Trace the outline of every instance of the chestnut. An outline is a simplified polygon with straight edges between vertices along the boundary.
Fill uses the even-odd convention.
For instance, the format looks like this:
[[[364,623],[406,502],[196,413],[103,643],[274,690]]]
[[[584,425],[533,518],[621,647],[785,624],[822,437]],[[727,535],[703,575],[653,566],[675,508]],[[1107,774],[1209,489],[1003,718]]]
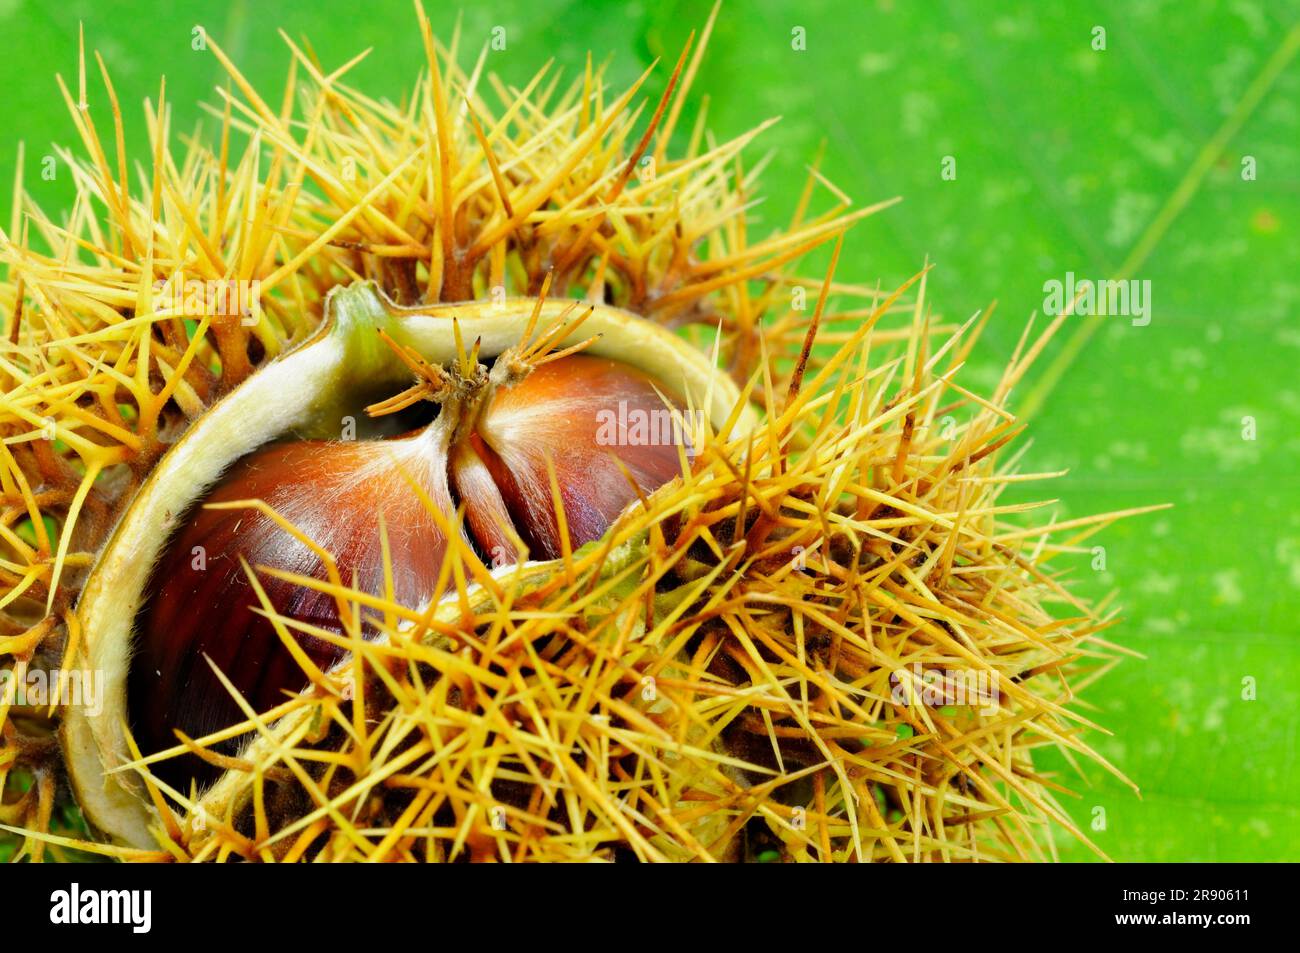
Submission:
[[[177,732],[196,739],[245,718],[216,673],[218,669],[255,710],[267,711],[309,682],[269,619],[248,575],[253,572],[275,614],[294,621],[293,636],[311,661],[324,670],[341,662],[335,643],[298,631],[303,626],[325,633],[341,631],[335,598],[266,570],[324,579],[320,555],[252,502],[259,501],[334,558],[341,581],[374,594],[385,585],[381,516],[398,600],[415,607],[435,602],[448,532],[460,533],[487,566],[502,570],[519,559],[550,560],[602,536],[621,512],[672,479],[690,459],[694,421],[733,435],[748,431],[757,420],[732,382],[707,356],[664,327],[611,306],[530,298],[399,307],[370,282],[331,291],[321,329],[309,340],[262,368],[200,416],[162,458],[125,510],[87,579],[77,610],[89,663],[106,674],[102,712],[70,711],[62,730],[71,780],[91,823],[121,843],[150,847],[157,818],[138,771],[118,769],[134,761],[126,725],[155,778],[179,792],[209,783],[217,772],[192,755],[148,756],[180,745]],[[377,394],[389,398],[370,408],[380,414],[425,397],[437,405],[436,417],[413,432],[355,440],[339,440],[339,422],[360,413]],[[415,367],[425,377],[395,397]],[[243,737],[216,750],[237,753]]]
[[[638,492],[652,493],[680,471],[679,449],[690,450],[683,409],[662,395],[663,386],[624,362],[577,353],[544,365],[467,403],[462,395],[451,393],[441,414],[419,433],[389,440],[284,442],[265,447],[237,462],[170,540],[149,581],[128,683],[132,729],[145,753],[173,747],[177,731],[196,739],[245,719],[216,670],[258,711],[267,711],[307,685],[308,679],[265,613],[244,567],[264,567],[326,580],[326,566],[314,550],[258,509],[210,506],[259,499],[334,557],[340,576],[367,593],[383,594],[385,575],[380,516],[387,536],[394,595],[403,604],[418,605],[434,597],[447,539],[422,496],[440,509],[447,525],[455,522],[455,506],[465,506],[465,535],[488,565],[514,564],[520,541],[538,558],[558,558],[562,545],[550,475],[554,472],[571,547],[598,539]],[[343,630],[334,596],[264,573],[259,581],[273,610],[282,617],[337,633]],[[335,644],[296,630],[292,635],[317,667],[328,670],[344,654]],[[184,789],[188,774],[211,778],[196,757],[159,762],[155,773]],[[468,409],[474,415],[470,428],[460,419]]]

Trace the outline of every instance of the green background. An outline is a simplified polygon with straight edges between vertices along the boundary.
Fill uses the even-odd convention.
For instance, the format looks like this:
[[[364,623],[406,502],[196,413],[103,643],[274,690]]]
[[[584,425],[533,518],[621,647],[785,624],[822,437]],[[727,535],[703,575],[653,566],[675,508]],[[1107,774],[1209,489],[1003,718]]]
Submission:
[[[931,302],[950,319],[964,318],[996,298],[1001,304],[965,380],[987,389],[1052,277],[1113,277],[1137,249],[1136,279],[1151,281],[1151,325],[1104,318],[1057,381],[1049,369],[1084,321],[1073,318],[1020,394],[1021,406],[1037,407],[1026,469],[1071,471],[1036,494],[1062,498],[1062,518],[1165,501],[1176,508],[1118,524],[1095,540],[1106,547],[1106,572],[1095,572],[1083,557],[1072,568],[1079,589],[1096,598],[1117,587],[1126,616],[1111,638],[1148,656],[1122,665],[1087,693],[1098,720],[1116,732],[1094,742],[1142,788],[1141,799],[1097,768],[1088,768],[1065,806],[1114,860],[1300,860],[1300,777],[1296,758],[1300,668],[1300,508],[1295,505],[1300,459],[1300,389],[1294,370],[1300,351],[1300,70],[1294,59],[1300,8],[1295,2],[815,2],[725,4],[694,92],[710,94],[710,124],[720,137],[738,134],[770,115],[783,116],[751,154],[773,151],[754,235],[786,221],[809,162],[824,141],[824,172],[860,205],[901,194],[905,202],[855,228],[846,245],[838,276],[892,287],[932,259]],[[205,3],[147,4],[0,0],[0,181],[11,181],[19,139],[27,142],[27,188],[49,211],[68,205],[70,176],[41,180],[39,158],[75,137],[52,77],[57,70],[75,87],[77,22],[111,67],[136,155],[144,159],[141,103],[165,72],[177,131],[191,127],[223,74],[210,53],[191,51],[191,28],[202,23],[264,93],[277,91],[289,59],[275,28],[307,37],[330,68],[370,45],[377,51],[350,76],[371,93],[399,99],[424,61],[407,2]],[[660,54],[674,59],[688,31],[708,18],[707,2],[616,4],[497,0],[461,11],[467,59],[497,25],[507,28],[507,50],[491,54],[490,67],[518,84],[552,55],[571,77],[590,48],[622,86]],[[428,11],[439,34],[449,38],[457,7],[438,2]],[[110,118],[94,78],[90,102],[101,124]],[[1088,860],[1087,850],[1062,840],[1063,857]],[[944,156],[956,159],[956,180],[940,177]],[[806,50],[791,49],[793,28],[806,30]],[[1251,94],[1272,60],[1276,81]],[[1242,178],[1246,156],[1255,157],[1257,178]],[[1106,29],[1106,50],[1092,49],[1097,26]],[[1256,699],[1242,699],[1245,678],[1255,679]],[[1242,438],[1245,417],[1255,419],[1255,440]],[[1096,807],[1105,811],[1105,830],[1092,830]],[[651,81],[650,96],[663,89],[666,68]],[[0,199],[0,222],[9,223],[8,195]]]

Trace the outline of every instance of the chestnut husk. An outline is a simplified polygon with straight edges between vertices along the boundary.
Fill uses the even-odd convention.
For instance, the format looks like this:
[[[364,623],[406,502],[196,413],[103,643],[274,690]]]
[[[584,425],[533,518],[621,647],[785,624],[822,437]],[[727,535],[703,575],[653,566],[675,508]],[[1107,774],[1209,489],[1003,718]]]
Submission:
[[[76,608],[87,665],[101,673],[106,691],[100,712],[71,708],[60,730],[70,781],[85,816],[98,831],[117,843],[148,849],[160,843],[160,822],[124,730],[129,718],[128,678],[136,625],[152,572],[177,526],[232,465],[264,445],[289,436],[314,440],[337,434],[340,422],[361,398],[399,388],[410,374],[377,333],[382,330],[397,344],[414,349],[431,364],[450,365],[460,354],[453,318],[466,340],[478,340],[481,355],[488,360],[517,345],[532,320],[553,323],[570,311],[572,302],[526,298],[402,307],[393,304],[371,281],[332,290],[319,331],[303,344],[265,366],[203,413],[166,453],[133,496],[95,560]],[[581,328],[554,345],[563,348],[591,339],[588,355],[622,361],[682,395],[687,405],[700,411],[717,431],[735,435],[753,429],[757,415],[741,401],[737,387],[703,353],[661,326],[608,305],[593,304]],[[554,566],[532,564],[498,571],[534,570],[552,574]],[[209,794],[217,801],[230,784],[220,777]]]

